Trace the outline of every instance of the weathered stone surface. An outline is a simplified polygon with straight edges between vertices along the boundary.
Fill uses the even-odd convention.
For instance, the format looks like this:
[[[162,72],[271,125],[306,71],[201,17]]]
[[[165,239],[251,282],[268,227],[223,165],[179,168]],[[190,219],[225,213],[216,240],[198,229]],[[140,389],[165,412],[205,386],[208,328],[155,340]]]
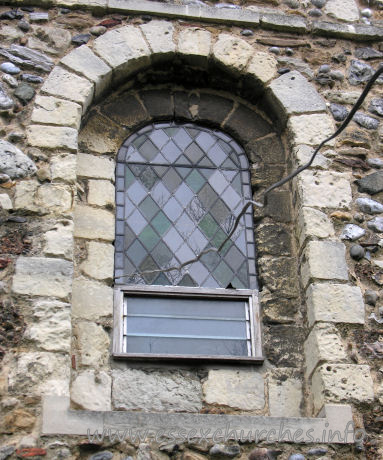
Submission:
[[[114,180],[114,176],[115,164],[112,158],[107,157],[103,157],[97,156],[81,153],[77,154],[77,175],[81,177],[85,177],[99,179],[105,179]]]
[[[256,52],[251,59],[248,66],[246,73],[251,75],[264,84],[266,84],[274,78],[276,74],[277,70],[277,62],[275,58],[268,53],[260,52]]]
[[[315,279],[330,280],[334,279],[341,280],[348,280],[348,272],[345,257],[345,248],[344,244],[331,241],[310,241],[306,246],[302,259],[301,274],[303,285],[306,286],[311,278]]]
[[[79,128],[81,120],[82,109],[80,105],[76,103],[56,98],[55,97],[38,95],[35,100],[35,106],[32,112],[31,121],[35,123],[59,125],[77,129]]]
[[[43,214],[49,211],[56,212],[65,212],[72,208],[72,202],[73,198],[71,189],[67,186],[63,185],[45,184],[39,186],[38,182],[30,180],[17,183],[15,193],[15,209],[24,210],[34,212],[38,212]]]
[[[364,212],[368,214],[378,214],[383,212],[383,204],[377,201],[373,200],[369,198],[357,198],[355,202],[360,210],[360,211]]]
[[[376,217],[372,219],[367,223],[368,228],[372,230],[377,233],[382,233],[383,231],[383,217]]]
[[[50,162],[51,180],[59,180],[70,183],[74,183],[76,180],[76,155],[68,154],[63,154],[52,157]]]
[[[73,264],[65,260],[53,258],[31,257],[19,257],[16,262],[16,272],[13,278],[12,291],[18,294],[46,296],[51,296],[61,298],[65,298],[69,295],[71,287],[73,271]]]
[[[5,210],[9,210],[13,209],[13,205],[11,200],[9,196],[8,195],[3,193],[4,194],[0,194],[0,207]]]
[[[287,32],[303,32],[307,30],[306,22],[304,19],[297,16],[290,15],[276,14],[271,14],[267,13],[261,15],[261,23],[262,27],[268,29],[279,30]]]
[[[16,448],[12,445],[5,445],[7,446],[0,447],[0,460],[4,460],[6,459],[14,453],[15,449]]]
[[[32,68],[40,72],[50,72],[54,66],[54,62],[50,58],[39,52],[28,48],[29,47],[12,44],[9,49],[0,48],[0,54],[6,58],[13,63],[22,67]]]
[[[316,146],[326,138],[333,134],[334,130],[333,123],[330,117],[326,114],[307,114],[309,115],[292,116],[288,121],[288,127],[292,142],[295,145],[303,144]],[[334,141],[330,141],[327,145],[334,145]]]
[[[297,186],[300,200],[302,206],[325,208],[334,208],[349,209],[352,200],[351,187],[347,176],[341,173],[324,171],[308,171],[306,170],[297,177]]]
[[[96,209],[86,206],[78,206],[75,207],[74,214],[74,221],[75,225],[74,234],[75,237],[91,239],[100,239],[108,241],[114,241],[114,214],[102,209]]]
[[[244,40],[228,34],[220,34],[217,41],[213,46],[213,55],[216,60],[230,70],[240,72],[245,69],[253,53],[253,47]]]
[[[326,238],[334,236],[334,227],[330,219],[322,212],[316,209],[307,207],[302,207],[299,212],[298,219],[298,233],[299,241],[302,247],[304,241],[308,238],[313,237],[322,238]]]
[[[4,140],[0,140],[0,173],[7,174],[10,178],[14,179],[34,175],[37,169],[35,163],[18,148],[14,145]]]
[[[71,329],[70,304],[65,303],[53,300],[43,300],[35,303],[32,309],[33,323],[30,323],[25,332],[25,338],[34,342],[38,347],[46,351],[52,351],[69,353],[71,341]]]
[[[352,60],[349,68],[347,77],[351,85],[358,85],[368,81],[375,71],[373,69],[370,65],[358,60]]]
[[[294,148],[294,159],[297,167],[302,166],[306,164],[310,161],[312,156],[314,152],[314,148],[307,145],[300,145]],[[310,168],[327,169],[331,162],[329,158],[327,158],[322,154],[318,152]]]
[[[149,59],[150,51],[139,28],[128,25],[108,32],[96,39],[93,46],[94,51],[114,70],[114,78],[120,80],[126,77],[130,74],[149,64]]]
[[[12,108],[14,104],[13,100],[10,98],[3,86],[3,85],[0,84],[0,111],[6,111]]]
[[[366,234],[366,230],[357,225],[353,224],[347,224],[343,229],[339,239],[353,241],[357,240]]]
[[[314,396],[314,407],[316,411],[320,410],[325,402],[348,403],[352,402],[357,403],[371,403],[374,397],[373,382],[370,373],[370,368],[366,365],[344,364],[324,364],[317,369],[312,378],[312,392]]]
[[[29,145],[36,147],[51,149],[61,148],[73,151],[77,151],[77,130],[69,127],[60,127],[41,125],[30,125],[27,129],[27,138]]]
[[[256,113],[243,105],[240,105],[231,115],[225,123],[225,129],[235,136],[238,136],[244,142],[249,142],[256,141],[259,137],[263,137],[272,132],[272,127],[268,122]]]
[[[323,100],[313,85],[308,82],[306,78],[296,71],[292,71],[281,76],[273,81],[269,86],[271,92],[272,102],[276,107],[276,110],[281,110],[287,115],[307,113],[324,112],[326,111],[326,106]]]
[[[359,10],[357,4],[354,0],[328,0],[324,8],[324,12],[329,16],[342,21],[349,22],[354,22],[359,20]]]
[[[370,47],[365,47],[361,48],[357,48],[354,53],[355,57],[359,59],[368,60],[375,59],[379,59],[383,57],[383,53],[380,52]]]
[[[24,106],[25,105],[31,100],[32,100],[36,93],[33,87],[26,83],[20,83],[14,92],[14,96],[18,98],[21,102]]]
[[[64,98],[80,104],[84,113],[92,101],[94,89],[93,88],[94,84],[87,79],[70,72],[59,66],[56,66],[52,71],[47,79],[41,89],[42,92],[53,96],[63,97]]]
[[[112,69],[102,60],[91,51],[88,46],[83,45],[68,53],[61,61],[62,64],[72,70],[84,76],[95,84],[95,91],[96,97],[100,96],[103,92],[107,90],[111,83],[112,73]]]
[[[257,239],[258,255],[268,254],[280,256],[291,255],[292,244],[290,231],[286,228],[280,225],[273,223],[261,223],[257,228]]]
[[[206,30],[198,28],[187,28],[180,31],[178,39],[178,53],[188,56],[197,57],[198,61],[205,59],[209,56],[210,52],[211,44],[211,33]]]
[[[127,369],[123,370],[113,370],[112,398],[114,407],[118,410],[124,409],[129,410],[157,411],[172,412],[198,412],[202,408],[201,395],[201,387],[199,379],[192,373],[187,371],[161,371],[155,370],[145,371],[137,369]]]
[[[277,59],[278,63],[284,66],[287,68],[295,70],[299,72],[304,76],[310,80],[314,79],[314,73],[310,66],[305,62],[301,59],[288,56],[278,56]]]
[[[80,357],[81,366],[91,366],[94,368],[98,369],[107,363],[109,356],[109,347],[110,341],[108,335],[102,327],[92,322],[83,322],[85,321],[75,324],[74,333],[77,339],[77,347]]]
[[[310,376],[312,372],[319,363],[324,361],[331,362],[341,362],[347,359],[347,355],[346,350],[339,335],[334,327],[327,324],[320,324],[315,325],[304,344],[306,371],[307,376]]]
[[[364,324],[364,307],[363,298],[359,287],[351,286],[343,284],[311,284],[307,291],[308,318],[310,326],[318,321],[340,323],[351,323]]]
[[[336,121],[342,121],[346,119],[349,113],[348,109],[342,105],[334,103],[333,103],[331,104],[330,105],[330,110],[333,116]]]
[[[354,120],[358,125],[367,129],[374,130],[378,128],[379,124],[379,120],[376,119],[361,112],[356,112],[356,113],[353,118],[353,122]]]
[[[383,191],[383,171],[378,171],[373,173],[358,180],[356,182],[358,186],[358,192],[365,192],[371,195],[373,195]]]
[[[65,51],[70,45],[71,39],[71,35],[69,31],[63,28],[51,27],[33,27],[34,33],[39,37],[33,36],[28,37],[28,47],[47,53],[56,55],[61,53]]]
[[[369,112],[379,116],[383,116],[383,98],[375,98],[373,99],[372,99],[368,108]]]
[[[275,371],[269,378],[268,386],[269,390],[269,414],[273,417],[301,417],[301,412],[300,408],[302,400],[302,383],[300,379],[291,377],[280,378],[280,373],[284,371],[281,368],[281,372]]]
[[[66,259],[71,260],[73,256],[73,222],[67,220],[63,220],[55,225],[54,229],[51,230],[45,233],[44,237],[45,239],[45,244],[43,249],[45,256],[62,257]]]
[[[166,56],[172,55],[175,52],[176,46],[173,40],[174,28],[172,23],[161,20],[153,20],[149,22],[140,26],[141,29],[151,49],[158,59],[160,56],[157,55]]]
[[[115,188],[113,184],[109,181],[103,180],[89,180],[88,185],[88,203],[99,206],[108,206],[109,208],[114,207],[115,201]]]
[[[212,456],[219,457],[223,458],[221,457],[233,458],[239,455],[241,451],[240,447],[238,444],[230,445],[220,444],[216,444],[210,449],[209,454]]]
[[[220,370],[209,370],[208,379],[204,382],[203,387],[204,399],[207,404],[216,404],[244,410],[250,410],[263,409],[265,404],[264,387],[264,381],[262,375],[254,371],[242,370],[218,369]]]
[[[71,400],[81,409],[97,411],[107,411],[111,410],[111,377],[104,371],[99,372],[92,370],[87,370],[77,375],[74,380],[71,387]]]
[[[69,396],[70,366],[69,356],[58,353],[42,352],[29,352],[25,353],[21,352],[18,356],[16,366],[10,370],[8,380],[10,393],[15,394],[42,395]]]
[[[87,258],[80,266],[81,270],[87,275],[98,280],[113,280],[114,258],[114,246],[110,244],[106,244],[97,242],[89,242],[87,245],[88,254]]]
[[[355,91],[351,92],[347,91],[332,90],[330,91],[326,91],[323,93],[326,99],[330,101],[331,102],[339,104],[355,104],[358,99],[360,95],[360,93]]]
[[[94,320],[105,316],[109,316],[112,314],[113,300],[113,289],[99,282],[91,281],[84,279],[77,279],[73,282],[72,297],[72,316],[80,318]]]

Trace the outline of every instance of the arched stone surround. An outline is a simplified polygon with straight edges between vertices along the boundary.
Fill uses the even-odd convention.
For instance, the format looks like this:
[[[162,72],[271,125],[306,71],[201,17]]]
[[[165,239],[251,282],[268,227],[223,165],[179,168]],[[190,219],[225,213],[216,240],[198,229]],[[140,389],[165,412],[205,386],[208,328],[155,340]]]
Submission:
[[[288,159],[291,167],[305,162],[313,146],[333,131],[333,124],[326,112],[326,106],[313,86],[297,71],[278,77],[274,59],[271,55],[257,52],[245,41],[229,34],[214,36],[206,29],[183,26],[175,30],[171,23],[153,21],[140,27],[126,26],[109,32],[95,40],[93,49],[84,45],[68,54],[53,70],[43,86],[41,99],[37,99],[28,133],[29,144],[51,153],[52,168],[56,164],[57,175],[51,183],[40,186],[34,179],[17,184],[15,208],[53,215],[64,220],[58,229],[71,239],[73,210],[75,236],[91,238],[93,229],[95,239],[110,243],[114,237],[113,213],[104,209],[97,217],[93,209],[87,216],[80,204],[73,208],[73,198],[76,194],[75,181],[79,184],[79,197],[81,202],[81,180],[85,177],[106,182],[113,180],[113,166],[108,154],[117,151],[129,131],[117,124],[102,123],[103,115],[96,110],[90,112],[79,137],[78,132],[81,120],[93,103],[100,101],[106,93],[122,84],[128,89],[133,76],[153,65],[162,65],[175,56],[192,66],[209,67],[212,63],[232,75],[243,88],[254,88],[254,98],[277,124],[279,132],[285,130],[291,154]],[[334,367],[349,373],[363,371],[369,379],[367,366],[351,364],[332,325],[338,322],[363,323],[363,303],[359,288],[349,286],[343,244],[335,240],[333,226],[320,209],[347,209],[351,200],[351,192],[347,177],[342,174],[325,172],[320,161],[294,181],[290,189],[278,190],[269,201],[269,214],[277,221],[290,221],[289,213],[279,213],[280,198],[291,194],[297,235],[297,257],[301,258],[300,284],[307,298],[308,332],[305,351],[308,394],[313,395],[309,387],[314,386],[315,398],[310,397],[306,412],[316,415],[329,397],[327,391],[331,386],[331,367],[323,364],[335,360]],[[34,285],[32,268],[21,257],[17,263],[13,289],[15,294],[55,297],[67,302],[70,298],[72,277],[71,253],[70,248],[63,254],[48,250],[46,260],[40,259],[41,271],[60,274],[43,287]],[[232,107],[229,120],[223,119],[223,127],[250,145],[255,138],[246,139],[240,111],[235,128],[235,111]],[[61,367],[66,363],[68,371],[62,370],[61,380],[57,385],[57,393],[69,394],[69,350],[56,350]],[[324,305],[326,298],[323,290],[337,298],[348,297],[350,308],[347,320],[340,318],[343,314],[330,300]],[[253,147],[257,155],[267,154],[272,136],[267,132],[261,134]],[[323,344],[323,331],[329,332],[341,351],[330,355]],[[111,300],[110,278],[105,284],[99,283],[97,296]],[[274,168],[269,160],[269,183],[281,176],[279,159]],[[73,292],[72,302],[87,303],[86,290]],[[275,263],[275,254],[266,254],[259,259],[260,266]],[[16,381],[23,368],[22,353],[11,377]],[[102,370],[98,379],[110,386],[110,376]],[[331,258],[323,261],[322,250],[331,248]],[[81,233],[81,222],[86,215],[89,227]],[[277,293],[280,289],[276,277],[269,280]],[[128,128],[132,129],[149,120],[144,118],[138,124],[136,119]],[[211,379],[219,379],[221,370],[212,370]],[[260,189],[268,186],[258,175]],[[169,114],[151,113],[152,117],[159,118]],[[81,275],[75,267],[75,285]],[[110,309],[104,310],[105,302],[99,311],[110,315]],[[136,108],[142,106],[141,97],[135,101]],[[106,397],[100,409],[108,409]],[[53,357],[43,356],[50,364]],[[44,117],[45,110],[49,110],[49,118]],[[60,289],[54,293],[59,280]],[[77,162],[77,176],[73,171]],[[77,315],[75,306],[71,314]],[[84,248],[77,246],[76,253]],[[285,258],[288,267],[293,265]],[[41,109],[44,103],[49,109]],[[96,312],[89,310],[89,316]]]

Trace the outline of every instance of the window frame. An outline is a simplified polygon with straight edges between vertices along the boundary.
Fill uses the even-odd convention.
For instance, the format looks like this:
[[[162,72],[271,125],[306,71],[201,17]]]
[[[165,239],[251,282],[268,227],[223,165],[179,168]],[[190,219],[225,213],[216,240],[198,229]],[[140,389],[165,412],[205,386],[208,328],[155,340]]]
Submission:
[[[232,290],[221,288],[182,287],[178,286],[131,285],[123,285],[114,287],[113,345],[112,356],[117,359],[168,361],[215,361],[260,364],[262,364],[264,360],[261,341],[261,328],[259,303],[257,290],[244,289]],[[124,350],[124,299],[130,294],[135,296],[139,295],[151,297],[158,296],[173,298],[178,297],[190,298],[217,299],[247,299],[249,306],[249,317],[251,349],[251,356],[205,355],[162,354],[130,353]]]

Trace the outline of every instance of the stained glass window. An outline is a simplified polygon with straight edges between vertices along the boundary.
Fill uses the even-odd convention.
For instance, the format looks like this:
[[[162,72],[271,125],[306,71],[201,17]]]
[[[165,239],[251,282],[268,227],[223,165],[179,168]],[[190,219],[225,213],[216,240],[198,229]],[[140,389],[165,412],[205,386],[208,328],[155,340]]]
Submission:
[[[219,252],[207,252],[197,262],[167,271],[197,257],[203,251],[209,248],[219,248],[226,239],[233,227],[235,219],[251,195],[249,167],[247,158],[242,148],[229,136],[221,132],[190,124],[156,123],[145,127],[125,141],[118,154],[116,177],[116,222],[115,267],[116,284],[139,284],[215,288],[257,289],[252,209],[243,216],[237,229]]]

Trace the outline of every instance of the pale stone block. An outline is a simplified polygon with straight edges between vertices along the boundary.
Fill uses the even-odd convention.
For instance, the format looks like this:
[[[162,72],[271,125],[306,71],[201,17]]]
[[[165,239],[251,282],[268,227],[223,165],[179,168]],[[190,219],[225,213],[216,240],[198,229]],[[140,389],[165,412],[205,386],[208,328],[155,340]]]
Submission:
[[[32,123],[59,125],[79,129],[81,120],[82,110],[81,105],[73,102],[49,96],[37,95],[35,100],[35,104],[32,112],[31,119]]]
[[[321,112],[326,112],[326,106],[324,101],[312,84],[308,82],[306,78],[297,71],[293,71],[285,74],[272,81],[272,82],[269,86],[272,104],[276,106],[276,108],[281,110],[287,115]]]
[[[185,55],[201,57],[207,58],[209,56],[211,47],[211,33],[203,29],[197,28],[188,28],[180,31],[178,39],[178,53]]]
[[[113,184],[109,181],[103,180],[89,180],[88,185],[88,203],[93,205],[102,206],[115,207],[115,188]]]
[[[46,352],[28,352],[18,354],[16,366],[10,370],[9,377],[9,389],[11,394],[22,393],[30,395],[38,395],[45,396],[49,395],[64,396],[69,396],[70,366],[69,354],[65,354]]]
[[[93,47],[94,51],[106,62],[111,66],[114,72],[114,79],[121,80],[130,74],[141,69],[150,64],[150,50],[144,39],[140,29],[130,25],[109,31],[95,40]]]
[[[328,0],[324,7],[324,11],[328,16],[332,17],[341,21],[350,22],[355,22],[359,20],[359,11],[357,3],[353,0]]]
[[[57,223],[53,229],[45,233],[44,237],[45,239],[45,244],[43,249],[45,256],[62,257],[71,260],[73,257],[73,222],[68,220],[64,220]]]
[[[113,306],[113,289],[101,283],[84,279],[77,279],[73,282],[72,297],[72,314],[74,317],[93,320],[97,319],[101,317],[109,316],[112,314]]]
[[[293,159],[296,168],[307,164],[310,160],[314,152],[314,148],[306,145],[299,145],[293,149],[294,154]],[[313,162],[309,168],[328,169],[331,163],[331,160],[318,152]]]
[[[43,93],[68,99],[81,105],[84,113],[91,103],[93,98],[94,89],[93,88],[94,84],[87,79],[70,72],[59,66],[55,66],[47,79],[44,83],[41,89]]]
[[[91,51],[87,45],[82,45],[69,53],[60,61],[63,65],[76,72],[84,76],[95,84],[95,93],[97,97],[104,93],[111,84],[112,74],[112,69],[102,60]]]
[[[264,385],[264,379],[260,374],[253,370],[242,370],[221,369],[209,371],[208,378],[203,385],[204,399],[207,404],[216,404],[244,410],[252,410],[263,409],[265,404]]]
[[[346,350],[339,335],[334,327],[324,324],[318,323],[320,324],[315,325],[305,342],[304,346],[306,369],[307,376],[310,376],[312,372],[319,363],[324,361],[331,362],[341,362],[347,359],[347,355]]]
[[[101,209],[97,209],[86,206],[77,205],[74,210],[74,221],[75,225],[74,234],[75,237],[91,239],[99,239],[109,241],[113,241],[115,237],[115,225],[114,214],[108,211]]]
[[[202,409],[201,394],[201,387],[199,378],[193,373],[185,371],[176,371],[178,370],[167,371],[151,370],[149,373],[139,369],[126,369],[124,370],[114,370],[113,375],[112,396],[114,408],[118,410],[141,410],[147,412],[153,411],[158,412],[198,412]]]
[[[93,411],[111,411],[111,377],[104,371],[99,372],[92,370],[87,370],[77,375],[72,384],[70,393],[72,402],[76,404],[81,409]]]
[[[5,210],[9,210],[13,209],[13,205],[12,202],[10,198],[7,194],[0,194],[0,207]]]
[[[110,343],[109,336],[102,327],[92,322],[81,322],[75,325],[75,335],[77,339],[77,346],[80,356],[80,361],[82,366],[92,366],[95,368],[99,368],[107,363],[109,356],[109,347]]]
[[[114,264],[114,246],[110,244],[106,244],[92,241],[87,244],[88,253],[87,258],[80,266],[81,270],[87,275],[98,280],[113,280]]]
[[[298,235],[299,241],[301,246],[303,246],[305,240],[310,237],[325,238],[333,237],[335,233],[333,224],[326,214],[316,209],[308,207],[303,207],[299,210],[298,217]]]
[[[106,7],[107,9],[108,0],[55,0],[56,5],[72,7],[86,7],[92,10],[93,11],[98,9],[100,11],[105,12]]]
[[[34,200],[37,189],[39,185],[38,181],[32,180],[25,180],[21,182],[18,182],[15,187],[14,205],[15,209],[25,210],[33,212],[37,212],[38,208]]]
[[[277,381],[272,378],[268,385],[269,391],[269,415],[273,417],[301,417],[301,412],[300,407],[303,395],[302,388],[302,382],[295,378],[287,378],[282,381]]]
[[[51,158],[50,163],[51,176],[52,180],[61,180],[70,183],[74,183],[76,180],[76,156],[71,154],[60,154],[62,155],[55,156]]]
[[[347,403],[371,403],[374,398],[373,383],[368,365],[344,364],[323,364],[314,373],[312,379],[312,390],[314,407],[316,412],[320,410],[326,402]]]
[[[314,113],[305,115],[293,116],[289,118],[287,126],[293,145],[296,146],[300,144],[304,144],[316,146],[320,144],[325,139],[334,133],[334,125],[332,119],[326,114],[318,114]],[[327,145],[334,145],[335,141],[334,140],[327,142]]]
[[[77,139],[78,133],[76,129],[68,127],[60,127],[41,125],[30,125],[27,129],[26,135],[29,145],[36,147],[51,149],[67,149],[71,151],[77,151]]]
[[[24,337],[36,343],[39,348],[47,351],[70,352],[71,338],[71,331],[70,304],[52,300],[44,300],[35,303],[32,308],[33,323],[28,325]]]
[[[64,212],[70,210],[72,206],[73,200],[73,196],[71,188],[68,186],[62,185],[48,184],[44,184],[37,188],[35,201],[38,206],[52,211],[60,212]]]
[[[306,170],[297,177],[296,181],[300,202],[302,206],[338,209],[350,209],[350,205],[352,201],[352,193],[349,179],[347,175],[341,173],[325,171],[318,171]]]
[[[327,322],[364,324],[364,304],[362,294],[359,287],[342,284],[311,284],[307,291],[308,319],[310,326],[319,321]],[[322,261],[325,261],[325,256]]]
[[[252,57],[248,66],[246,73],[251,75],[264,84],[266,84],[276,76],[277,70],[277,62],[275,58],[271,55],[267,53],[261,52],[257,52]]]
[[[13,278],[12,291],[18,294],[45,296],[50,296],[60,298],[65,298],[70,294],[72,282],[73,268],[73,264],[68,261],[56,258],[30,257],[21,257],[16,260],[16,272]]]
[[[114,181],[115,175],[115,163],[112,158],[106,157],[102,157],[81,153],[77,154],[77,175],[81,177],[86,177],[100,179],[108,179]]]
[[[229,69],[240,72],[244,70],[253,54],[254,51],[251,45],[241,38],[226,34],[220,34],[217,41],[213,47],[213,55],[215,59]]]
[[[155,54],[160,55],[164,55],[168,56],[173,54],[175,52],[176,46],[174,42],[173,43],[174,28],[171,22],[169,22],[162,20],[153,20],[149,22],[140,26],[141,29],[151,49]]]
[[[333,280],[348,280],[348,270],[345,258],[345,244],[331,241],[309,241],[307,244],[303,255],[301,269],[301,276],[303,285],[306,287],[310,279]]]

